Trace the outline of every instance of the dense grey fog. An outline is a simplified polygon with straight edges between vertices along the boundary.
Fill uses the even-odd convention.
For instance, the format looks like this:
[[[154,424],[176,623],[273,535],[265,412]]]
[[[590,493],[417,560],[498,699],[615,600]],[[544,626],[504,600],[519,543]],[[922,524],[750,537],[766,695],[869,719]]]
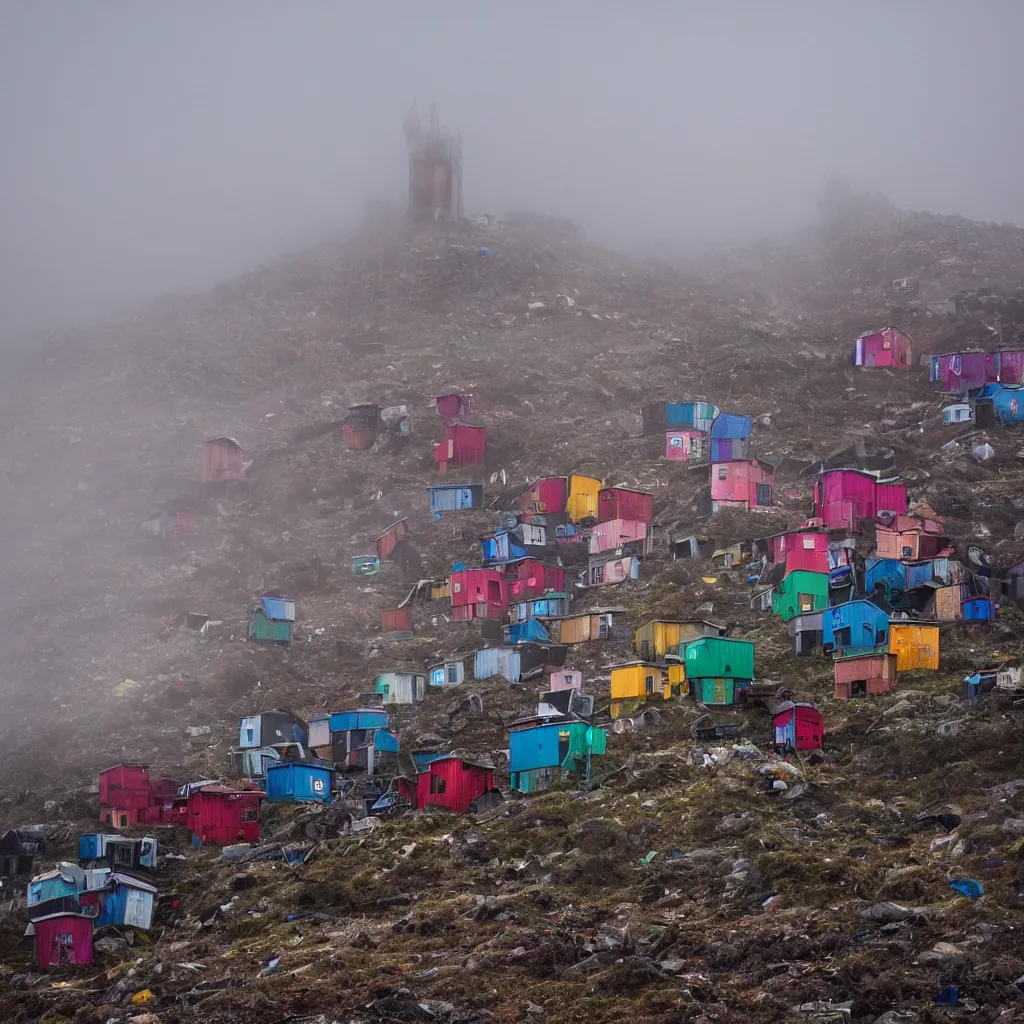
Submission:
[[[208,284],[350,224],[369,196],[404,202],[406,165],[402,123],[412,100],[437,101],[443,120],[465,140],[465,209],[498,213],[516,206],[573,217],[597,238],[637,248],[667,239],[682,250],[746,240],[808,221],[826,177],[836,172],[903,205],[990,219],[1024,221],[1020,103],[1024,78],[1016,53],[1024,16],[1020,2],[945,3],[940,0],[871,0],[853,5],[804,0],[624,4],[619,0],[528,0],[502,5],[439,0],[429,4],[256,0],[87,0],[8,0],[0,6],[0,330],[5,336],[95,316],[152,294]]]

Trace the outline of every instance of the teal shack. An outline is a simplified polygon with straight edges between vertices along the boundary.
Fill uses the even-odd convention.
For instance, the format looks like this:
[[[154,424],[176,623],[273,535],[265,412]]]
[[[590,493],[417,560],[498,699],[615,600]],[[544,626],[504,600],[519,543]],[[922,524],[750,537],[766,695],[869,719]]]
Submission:
[[[266,775],[266,790],[268,802],[317,802],[327,804],[331,803],[332,769],[322,765],[304,762],[288,761],[278,761],[267,766]]]
[[[777,615],[785,622],[800,615],[805,615],[826,609],[829,604],[829,574],[805,570],[795,570],[787,575],[771,592],[772,612]]]
[[[603,756],[606,751],[606,733],[574,715],[564,716],[533,716],[515,721],[509,727],[509,756],[510,788],[514,791],[529,793],[542,789],[566,772],[584,773],[588,771],[589,756]]]
[[[676,654],[669,656],[670,661],[682,662],[689,694],[694,701],[713,706],[732,705],[753,682],[755,644],[751,641],[725,637],[703,637],[681,643]]]
[[[296,609],[295,601],[282,596],[262,596],[252,611],[250,617],[248,639],[252,641],[288,646],[292,643]]]

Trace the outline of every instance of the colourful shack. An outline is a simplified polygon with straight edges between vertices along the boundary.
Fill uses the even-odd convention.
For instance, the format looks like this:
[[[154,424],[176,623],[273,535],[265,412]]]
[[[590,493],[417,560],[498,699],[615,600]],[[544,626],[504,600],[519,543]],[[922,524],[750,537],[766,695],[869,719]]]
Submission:
[[[509,725],[509,757],[510,787],[513,791],[528,793],[542,789],[565,773],[587,774],[590,757],[604,755],[606,751],[606,733],[574,715],[562,716],[532,716],[515,721]]]
[[[589,554],[595,554],[622,549],[644,554],[649,553],[650,543],[648,526],[645,522],[637,520],[616,519],[601,522],[591,528],[587,540]]]
[[[93,964],[93,918],[75,913],[56,913],[35,919],[29,926],[29,933],[33,935],[36,965],[41,970],[64,967],[88,965]]]
[[[461,684],[465,678],[465,668],[463,658],[450,658],[439,664],[430,667],[428,671],[429,684],[433,687],[438,687]]]
[[[937,670],[939,666],[939,624],[917,620],[906,620],[892,619],[889,628],[889,652],[896,655],[896,672],[903,672],[921,670]]]
[[[821,614],[823,649],[839,657],[879,650],[887,652],[889,640],[889,620],[888,613],[873,603],[865,600],[855,600],[839,606],[824,609]]]
[[[280,594],[261,596],[250,614],[248,637],[250,641],[288,646],[292,643],[296,611],[295,601]]]
[[[93,919],[96,928],[105,926],[130,927],[148,930],[152,927],[155,898],[158,892],[156,886],[124,874],[111,872],[107,885],[102,889],[79,895],[83,910],[92,906],[97,907],[97,916]]]
[[[472,415],[473,395],[453,392],[445,394],[433,396],[433,403],[440,417],[447,422],[455,420],[468,419]]]
[[[324,765],[294,761],[280,761],[267,766],[266,775],[266,794],[268,802],[313,803],[331,804],[332,800],[332,784],[333,770]]]
[[[726,627],[706,620],[652,620],[632,632],[632,644],[634,652],[643,662],[662,662],[673,648],[677,648],[680,644],[706,636],[723,637],[728,633]]]
[[[877,331],[864,334],[856,339],[853,360],[855,366],[909,369],[912,363],[912,341],[907,335],[892,326]]]
[[[696,640],[681,643],[676,654],[669,656],[670,661],[679,660],[684,667],[688,692],[691,698],[701,703],[713,705],[730,705],[753,684],[755,643],[737,638],[719,637],[703,637]]]
[[[382,695],[382,704],[413,704],[422,702],[425,696],[426,680],[425,674],[399,671],[380,673],[374,680],[374,693]]]
[[[637,555],[605,554],[590,557],[587,568],[581,575],[581,581],[584,586],[595,587],[614,585],[629,580],[636,580],[639,576],[640,561]]]
[[[978,352],[949,353],[931,356],[929,380],[933,383],[939,383],[943,392],[951,394],[966,394],[999,380],[999,353]]]
[[[148,767],[140,764],[120,764],[99,772],[99,820],[119,828],[139,823],[141,810],[149,807],[151,788]]]
[[[236,790],[213,782],[192,788],[188,796],[185,814],[185,823],[195,838],[203,845],[210,844],[222,846],[237,843],[258,843],[260,838],[260,804],[266,794],[257,790]]]
[[[640,703],[658,696],[667,700],[672,696],[672,689],[665,666],[641,661],[635,661],[611,666],[610,687],[612,717],[618,717],[624,711],[628,712]]]
[[[768,464],[753,459],[719,463],[711,467],[711,510],[713,515],[723,508],[735,508],[747,510],[772,506],[773,500],[773,480],[774,468]]]
[[[540,597],[549,592],[558,593],[566,593],[566,571],[564,567],[544,562],[532,557],[507,563],[503,569],[508,589],[506,611],[509,602],[520,602]]]
[[[896,676],[896,655],[880,652],[861,654],[834,659],[835,685],[834,695],[837,699],[844,700],[890,692],[895,684]]]
[[[861,519],[876,518],[880,512],[907,513],[906,485],[899,482],[880,482],[872,474],[854,469],[835,469],[822,472],[814,486],[814,516],[827,529],[859,530]]]
[[[243,448],[235,439],[227,437],[219,437],[205,441],[203,445],[202,472],[202,483],[217,483],[229,480],[240,480],[244,478],[245,468]]]
[[[381,708],[362,707],[311,720],[309,726],[309,746],[316,756],[333,762],[340,771],[362,772],[371,775],[396,768],[399,743],[397,735],[391,731],[388,712]]]
[[[442,807],[454,813],[477,813],[501,801],[501,794],[494,784],[494,766],[488,763],[471,760],[454,755],[444,755],[429,762],[416,776],[416,808],[422,810],[431,806]]]
[[[394,551],[409,535],[408,521],[405,517],[394,522],[378,535],[375,542],[378,560],[388,560]]]
[[[1024,422],[1024,385],[986,384],[977,394],[975,404],[977,426],[983,428],[992,428],[998,426],[1010,426]]]
[[[381,631],[385,638],[390,640],[409,639],[413,637],[412,620],[412,610],[410,606],[391,609],[382,609],[380,613],[380,623]]]
[[[809,614],[827,608],[829,603],[829,575],[825,573],[798,570],[789,573],[771,591],[772,612],[780,617],[784,623],[797,616]]]
[[[666,443],[665,459],[672,461],[679,461],[697,464],[707,461],[709,456],[709,439],[705,433],[697,430],[672,430],[665,433]]]
[[[435,517],[439,517],[445,512],[464,510],[483,507],[483,484],[439,484],[428,486],[430,510]]]
[[[616,520],[638,521],[650,525],[653,521],[653,495],[648,492],[622,486],[602,488],[598,493],[598,513],[597,517],[599,522],[608,522]]]
[[[602,488],[602,480],[578,474],[573,474],[569,480],[569,494],[566,504],[566,509],[573,523],[577,523],[590,520],[596,520],[598,516],[598,500],[599,493]]]
[[[452,423],[445,427],[445,439],[434,446],[434,458],[440,472],[447,472],[450,466],[483,465],[486,457],[486,427],[460,423]]]
[[[942,523],[937,519],[922,515],[900,514],[876,523],[876,552],[877,557],[901,560],[920,560],[950,553],[951,542]]]
[[[500,568],[471,568],[452,572],[450,578],[450,593],[452,617],[458,621],[469,621],[475,619],[504,619],[509,605],[509,580]]]
[[[738,461],[748,458],[749,441],[752,425],[751,417],[723,413],[719,413],[712,424],[710,434],[710,461],[714,463]]]
[[[770,706],[769,710],[773,717],[774,743],[776,751],[782,755],[805,750],[821,749],[824,735],[823,717],[811,703],[803,702],[785,701],[779,704]]]
[[[523,512],[540,515],[559,513],[565,510],[569,492],[569,485],[567,477],[545,477],[537,480],[517,498],[515,504]]]
[[[827,531],[808,528],[772,535],[766,539],[768,544],[770,561],[774,565],[784,565],[786,574],[799,570],[821,573],[827,573],[830,567],[829,556],[829,540]]]

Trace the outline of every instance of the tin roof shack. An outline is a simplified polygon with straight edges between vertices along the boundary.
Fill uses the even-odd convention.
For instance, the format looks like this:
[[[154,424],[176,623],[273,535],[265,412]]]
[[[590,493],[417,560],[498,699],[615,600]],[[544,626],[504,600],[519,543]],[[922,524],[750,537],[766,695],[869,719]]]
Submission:
[[[892,619],[889,626],[889,652],[896,655],[896,672],[904,672],[923,670],[937,670],[939,666],[939,627],[937,623]]]
[[[531,618],[555,619],[569,617],[569,595],[565,593],[551,592],[538,597],[520,601],[510,606],[509,615],[511,621],[524,621]]]
[[[469,760],[453,755],[445,755],[429,762],[425,769],[418,773],[416,783],[416,807],[421,810],[431,806],[443,807],[454,813],[476,813],[500,802],[502,798],[500,792],[494,785],[494,768],[491,764]]]
[[[295,602],[287,597],[267,595],[260,597],[250,614],[248,638],[250,641],[288,646],[292,643],[296,609]]]
[[[825,651],[841,657],[878,650],[887,651],[889,642],[889,617],[887,612],[872,602],[864,600],[856,600],[843,605],[825,609],[822,613],[822,642]]]
[[[682,661],[689,693],[694,700],[709,705],[731,705],[754,680],[754,642],[740,639],[724,637],[703,637],[696,640],[681,643],[674,658]]]
[[[621,607],[609,607],[592,609],[574,614],[544,620],[552,640],[561,644],[572,644],[603,640],[620,639],[623,631],[621,625],[627,610]]]
[[[531,541],[540,539],[539,546],[544,547],[546,532],[543,526],[534,526],[525,523],[522,527],[514,529],[500,529],[492,533],[480,537],[483,565],[503,564],[516,560],[527,558],[531,553],[526,544],[526,535]]]
[[[567,477],[545,477],[537,480],[515,500],[516,507],[526,513],[549,514],[563,512],[566,508],[569,491],[569,483]]]
[[[26,850],[17,831],[10,829],[0,836],[0,878],[11,878],[31,874],[33,867],[33,855]]]
[[[989,597],[982,595],[964,597],[961,607],[961,617],[964,622],[981,622],[985,623],[994,621],[997,616],[995,604]]]
[[[459,423],[452,423],[445,427],[445,439],[434,446],[434,458],[439,470],[444,474],[452,466],[483,465],[486,457],[486,427]]]
[[[902,514],[876,522],[876,556],[904,560],[917,560],[934,557],[950,551],[951,539],[946,535],[944,526],[939,520],[925,516]]]
[[[73,966],[91,965],[93,961],[93,918],[73,913],[57,913],[38,918],[31,922],[29,929],[34,938],[35,965],[41,970]]]
[[[369,775],[396,769],[399,744],[397,735],[391,731],[388,713],[380,708],[361,707],[310,721],[310,747],[319,757],[333,762],[340,771],[361,772]]]
[[[374,681],[374,692],[383,695],[383,704],[409,704],[420,703],[425,698],[426,676],[420,673],[404,672],[387,672],[377,676]]]
[[[713,515],[723,508],[736,508],[747,510],[771,506],[773,502],[773,482],[774,466],[752,459],[719,463],[711,467],[711,510]]]
[[[569,494],[566,504],[566,509],[573,523],[578,523],[598,519],[599,493],[603,486],[601,480],[583,475],[573,474],[569,481]]]
[[[614,585],[625,581],[638,579],[640,562],[636,555],[621,555],[617,554],[606,554],[590,557],[587,569],[580,576],[585,587],[594,587]]]
[[[829,578],[827,573],[813,572],[798,570],[788,574],[772,591],[772,612],[780,617],[784,623],[798,615],[805,615],[828,608],[829,599]]]
[[[303,762],[288,762],[282,761],[268,766],[266,777],[266,794],[268,802],[280,802],[303,803],[312,802],[330,804],[332,800],[332,781],[333,771],[325,766]]]
[[[617,520],[638,521],[650,525],[653,521],[653,495],[649,492],[618,486],[603,488],[598,492],[598,521],[602,523]]]
[[[202,845],[211,844],[221,846],[237,843],[257,843],[260,839],[260,804],[266,794],[257,790],[237,790],[215,783],[210,783],[193,788],[187,798],[185,824]]]
[[[978,352],[950,353],[931,356],[929,379],[931,383],[939,383],[942,391],[951,394],[965,394],[999,380],[999,359],[997,353]]]
[[[498,568],[471,568],[452,572],[450,579],[450,591],[452,615],[456,620],[465,621],[476,619],[503,619],[507,613],[509,602],[509,582],[504,572]]]
[[[710,459],[711,463],[728,462],[745,459],[749,456],[749,440],[752,424],[751,417],[720,413],[711,425]]]
[[[782,755],[799,751],[821,749],[823,744],[824,730],[823,718],[819,711],[810,703],[789,701],[785,701],[779,704],[770,706],[769,710],[773,717],[774,745],[777,752]]]
[[[67,862],[59,862],[54,869],[34,876],[27,885],[26,900],[30,918],[43,916],[66,908],[60,901],[68,901],[78,907],[78,901],[83,894],[99,890],[109,883],[110,868],[83,868]]]
[[[835,659],[834,667],[835,679],[835,699],[844,700],[890,692],[895,685],[896,673],[896,655],[880,652],[839,658]]]
[[[202,466],[202,474],[201,478],[203,483],[219,483],[223,481],[244,479],[245,469],[244,453],[241,445],[235,439],[227,437],[220,437],[206,440],[203,445]]]
[[[483,507],[483,484],[438,484],[428,486],[430,510],[438,519],[442,513]]]
[[[632,631],[632,647],[638,658],[648,662],[663,661],[669,652],[681,643],[707,636],[725,636],[727,632],[726,627],[706,620],[653,620]]]
[[[139,764],[120,764],[99,772],[99,821],[112,823],[116,828],[139,823],[139,811],[150,806],[151,785],[147,766]]]
[[[789,635],[794,638],[794,647],[796,656],[803,657],[812,655],[816,650],[820,650],[823,645],[823,610],[805,615],[799,615],[789,620],[788,625]]]
[[[290,710],[284,709],[274,709],[257,715],[245,717],[240,720],[238,749],[250,749],[264,747],[271,747],[282,753],[291,750],[296,751],[299,758],[303,757],[307,746],[308,728],[307,724]]]
[[[666,460],[698,464],[708,461],[710,453],[710,440],[705,433],[694,429],[667,431],[665,435],[666,444],[665,455]]]
[[[624,702],[634,702],[642,703],[657,696],[667,700],[672,696],[672,689],[665,666],[643,661],[636,661],[611,666],[610,692],[612,704],[612,717],[618,717],[623,712],[634,708],[616,707]]]
[[[508,600],[518,602],[540,597],[549,592],[558,593],[566,593],[566,571],[564,567],[547,563],[531,557],[508,563],[503,569],[508,585]]]
[[[135,839],[123,836],[99,833],[88,833],[79,837],[79,862],[82,867],[102,860],[110,869],[142,869],[155,870],[157,866],[158,841],[152,837],[146,837]]]
[[[409,606],[392,609],[383,609],[380,613],[380,620],[381,630],[385,639],[392,640],[409,639],[413,638],[412,619],[412,610]]]
[[[363,403],[349,407],[343,423],[343,440],[345,447],[355,450],[368,450],[376,443],[381,423],[381,410],[375,403]]]
[[[853,469],[836,469],[822,472],[814,486],[814,517],[821,520],[823,526],[828,529],[842,528],[859,532],[861,519],[876,518],[880,512],[888,511],[897,514],[905,514],[907,510],[906,485],[898,482],[881,483],[869,473]]]
[[[581,690],[583,680],[581,670],[560,669],[551,672],[548,677],[546,687],[549,691],[555,691],[571,689]]]
[[[147,931],[151,929],[154,910],[154,900],[158,891],[155,886],[127,875],[113,871],[105,888],[88,894],[83,894],[80,898],[83,909],[94,905],[99,909],[94,921],[95,927],[111,926],[120,927],[132,927]]]
[[[944,425],[956,424],[974,421],[974,412],[970,404],[966,403],[956,403],[943,408],[942,412],[943,422]]]
[[[719,414],[718,408],[709,402],[658,402],[644,405],[641,410],[644,436],[653,435],[671,430],[692,429],[705,433],[709,431],[714,420]]]
[[[773,565],[784,565],[784,574],[799,570],[821,573],[827,573],[830,567],[829,552],[829,539],[827,531],[815,529],[807,528],[773,535],[766,539],[769,557]]]
[[[641,555],[649,554],[650,547],[650,537],[648,524],[636,520],[617,519],[600,522],[590,529],[588,539],[588,550],[590,554],[598,554],[609,551],[619,551]]]
[[[388,560],[396,549],[410,534],[407,518],[402,518],[389,525],[376,539],[375,543],[378,560]]]
[[[465,668],[463,659],[447,659],[443,662],[428,669],[429,682],[431,686],[438,687],[462,684],[465,678]]]
[[[445,422],[469,419],[472,414],[473,399],[472,395],[455,392],[433,396],[433,403],[439,415]]]
[[[977,394],[975,403],[977,426],[984,428],[992,428],[996,426],[1010,426],[1024,422],[1024,385],[987,384]]]
[[[527,794],[542,789],[566,772],[582,775],[587,774],[589,757],[605,755],[607,734],[575,716],[532,716],[512,722],[509,727],[509,755],[510,789]]]
[[[852,363],[857,366],[909,369],[912,362],[912,341],[907,335],[891,326],[878,331],[864,334],[856,339]]]

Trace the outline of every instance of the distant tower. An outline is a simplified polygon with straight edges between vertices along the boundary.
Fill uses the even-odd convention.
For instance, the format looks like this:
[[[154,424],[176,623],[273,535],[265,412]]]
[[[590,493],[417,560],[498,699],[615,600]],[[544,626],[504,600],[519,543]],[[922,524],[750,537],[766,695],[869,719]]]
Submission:
[[[429,126],[426,132],[422,130],[415,103],[407,116],[404,128],[409,152],[409,215],[414,220],[422,222],[446,222],[459,219],[462,215],[462,156],[461,139],[452,137],[440,124],[435,104],[431,105]]]

